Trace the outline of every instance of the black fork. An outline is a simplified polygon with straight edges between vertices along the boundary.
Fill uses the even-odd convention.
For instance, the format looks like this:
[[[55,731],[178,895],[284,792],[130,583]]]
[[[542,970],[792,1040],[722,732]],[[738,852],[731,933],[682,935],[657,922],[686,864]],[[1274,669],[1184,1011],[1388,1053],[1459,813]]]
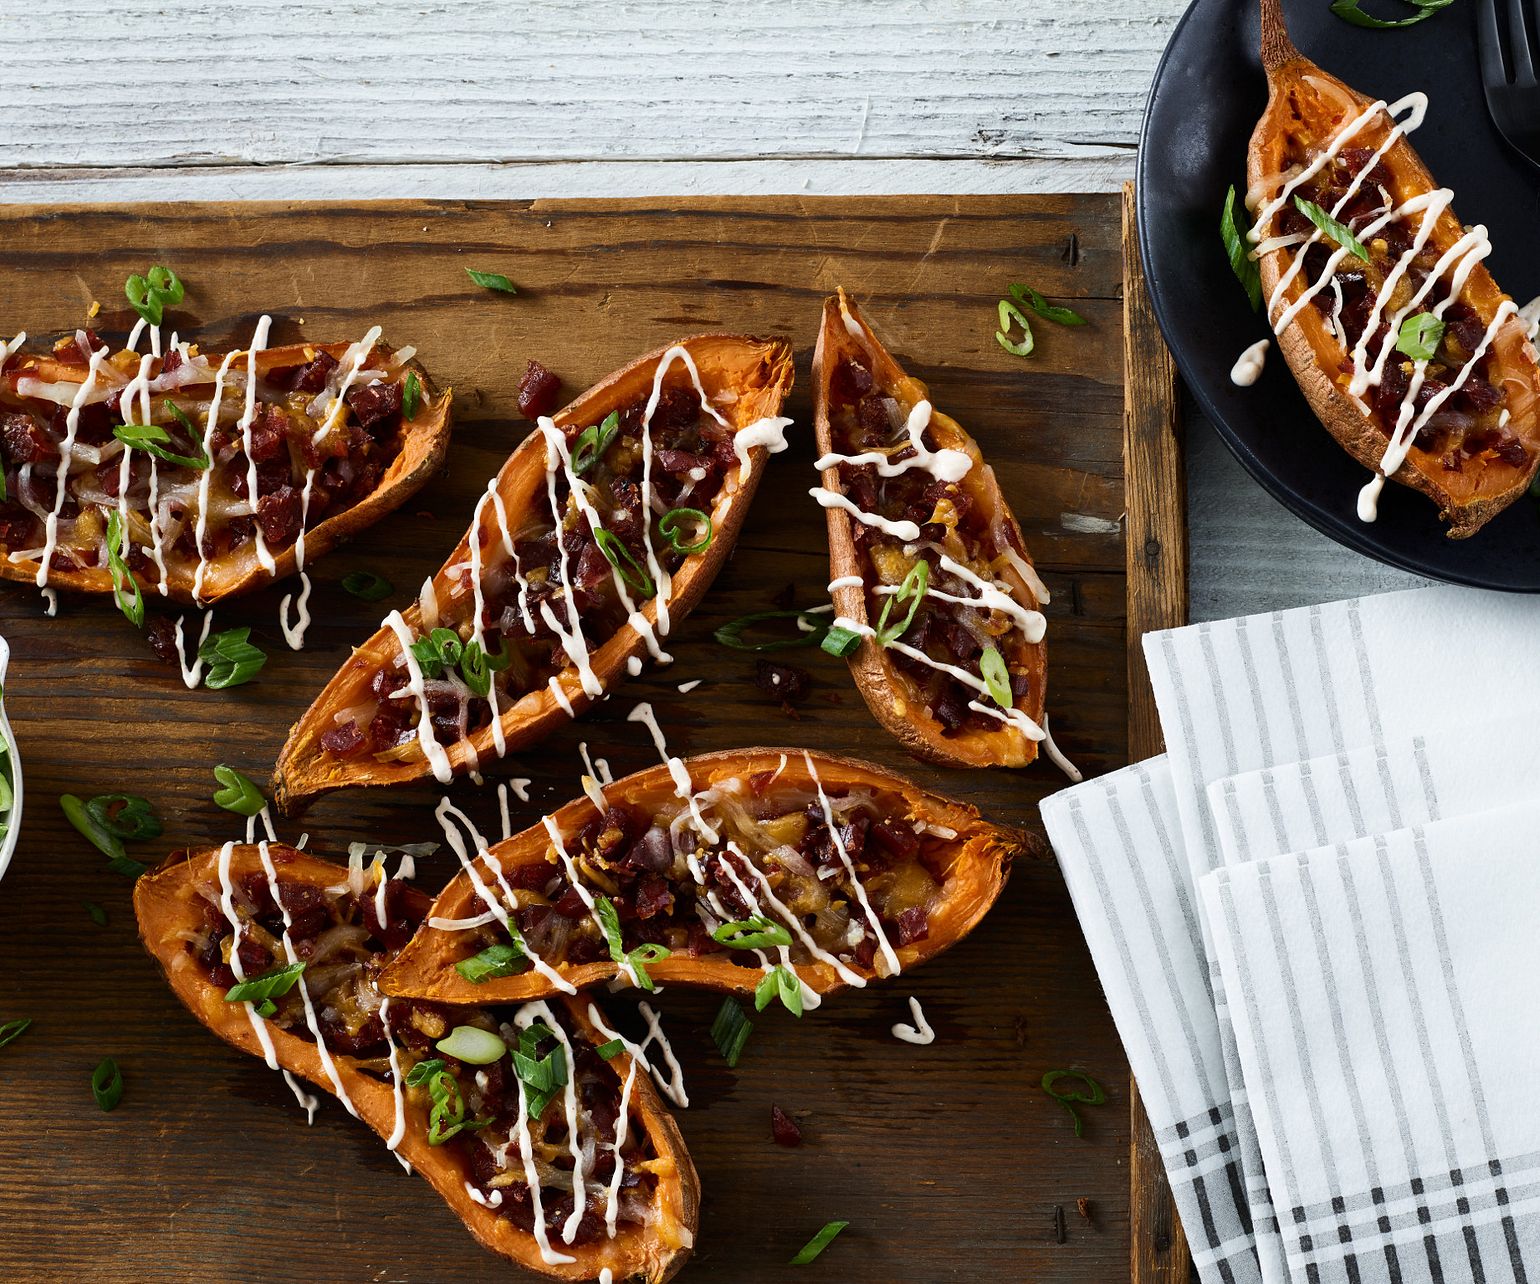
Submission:
[[[1536,74],[1536,49],[1540,47],[1540,0],[1479,0],[1478,26],[1481,72],[1488,109],[1496,126],[1511,145],[1533,163],[1540,165],[1540,83]]]

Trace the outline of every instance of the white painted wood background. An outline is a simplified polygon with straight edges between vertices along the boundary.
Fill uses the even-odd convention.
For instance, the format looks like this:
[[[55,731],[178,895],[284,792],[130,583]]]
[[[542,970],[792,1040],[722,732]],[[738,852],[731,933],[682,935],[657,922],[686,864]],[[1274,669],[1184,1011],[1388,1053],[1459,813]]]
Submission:
[[[0,202],[417,196],[444,198],[696,194],[1102,191],[1130,178],[1143,102],[1155,64],[1185,0],[788,0],[460,3],[443,0],[373,0],[321,5],[282,0],[205,3],[79,0],[60,10],[0,0]],[[1319,538],[1245,478],[1206,423],[1189,425],[1194,617],[1203,619],[1414,582]]]

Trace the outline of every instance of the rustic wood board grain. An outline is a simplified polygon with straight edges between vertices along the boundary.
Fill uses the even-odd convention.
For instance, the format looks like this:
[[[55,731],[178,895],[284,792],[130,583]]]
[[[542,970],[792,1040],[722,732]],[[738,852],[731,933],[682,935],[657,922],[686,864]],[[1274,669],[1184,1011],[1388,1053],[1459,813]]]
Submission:
[[[245,341],[260,311],[274,314],[274,341],[356,337],[376,320],[457,392],[458,420],[448,471],[399,513],[315,567],[319,618],[302,653],[282,649],[275,589],[218,610],[216,628],[249,622],[272,658],[257,682],[230,692],[186,692],[106,600],[66,600],[52,621],[24,586],[0,591],[0,626],[15,654],[5,693],[20,739],[28,794],[21,850],[0,889],[0,1019],[29,1014],[35,1026],[0,1054],[0,1274],[13,1279],[471,1280],[507,1276],[430,1192],[328,1098],[309,1129],[278,1075],[216,1041],[177,1004],[136,942],[127,885],[62,821],[57,796],[129,789],[152,797],[167,823],[161,850],[235,836],[239,824],[210,802],[212,765],[227,761],[263,779],[292,719],[385,609],[348,599],[337,582],[355,568],[386,573],[404,599],[459,537],[478,489],[528,429],[512,410],[513,381],[536,356],[577,390],[638,353],[689,331],[723,327],[789,335],[799,350],[791,450],[774,459],[732,561],[671,644],[677,663],[631,681],[591,715],[501,770],[536,781],[517,827],[576,793],[580,741],[609,759],[617,776],[655,760],[644,732],[623,718],[638,698],[652,700],[679,753],[776,742],[856,753],[975,802],[996,819],[1037,828],[1036,800],[1064,783],[1050,766],[969,775],[909,761],[873,722],[840,664],[816,651],[796,654],[816,683],[797,721],[752,687],[752,659],[714,645],[711,630],[794,585],[799,603],[819,601],[827,572],[822,521],[804,491],[813,481],[807,368],[822,296],[844,283],[941,405],[972,429],[996,467],[1055,600],[1050,608],[1050,705],[1059,742],[1091,774],[1127,760],[1120,217],[1117,197],[1039,197],[163,206],[0,209],[0,319],[44,337],[80,324],[94,298],[105,335],[127,329],[121,281],[157,261],[176,266],[189,284],[176,324],[210,348]],[[1047,861],[1018,867],[999,905],[969,941],[900,982],[841,997],[799,1023],[780,1013],[760,1020],[739,1067],[727,1069],[706,1034],[717,1000],[675,988],[660,1003],[686,1068],[693,1104],[680,1118],[706,1192],[698,1253],[684,1279],[767,1281],[824,1220],[848,1218],[852,1226],[815,1269],[826,1277],[870,1282],[989,1278],[1098,1283],[1125,1277],[1130,1259],[1127,1068],[1057,870]],[[315,851],[338,856],[348,842],[432,839],[431,789],[330,796],[304,819]],[[1070,331],[1042,325],[1031,361],[1009,358],[994,341],[993,302],[1013,279],[1074,300],[1091,325]],[[1066,1113],[1037,1088],[1046,1069],[1081,1066],[1110,1090],[1077,1140]],[[128,1082],[118,1111],[98,1113],[86,1082],[98,1058],[111,1054]],[[934,1046],[913,1049],[887,1034],[913,992],[939,1032]],[[805,1146],[792,1152],[770,1144],[769,1104],[804,1114]],[[491,833],[497,829],[493,792],[460,781],[451,793]],[[472,288],[464,267],[507,272],[522,291],[512,299]],[[443,852],[420,865],[430,887],[449,877]],[[107,908],[108,926],[92,926],[84,901]]]
[[[1165,747],[1140,639],[1147,631],[1185,625],[1188,615],[1188,556],[1184,472],[1176,370],[1155,319],[1139,253],[1135,221],[1134,187],[1124,187],[1125,431],[1128,682],[1130,759],[1141,760],[1161,753]],[[1131,1087],[1131,1227],[1133,1284],[1185,1284],[1193,1272],[1190,1252],[1174,1209],[1164,1167],[1136,1088]]]

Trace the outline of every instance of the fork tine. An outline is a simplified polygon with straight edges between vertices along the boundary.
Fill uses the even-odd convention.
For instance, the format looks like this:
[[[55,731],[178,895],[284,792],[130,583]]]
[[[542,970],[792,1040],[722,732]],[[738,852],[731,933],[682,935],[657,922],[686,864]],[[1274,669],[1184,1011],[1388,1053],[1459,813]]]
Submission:
[[[1508,78],[1503,55],[1503,41],[1496,10],[1497,0],[1479,0],[1477,20],[1480,61],[1483,83],[1490,97],[1491,92],[1507,84]]]
[[[1507,48],[1513,71],[1511,83],[1518,85],[1532,85],[1536,82],[1531,58],[1524,11],[1524,0],[1506,0],[1508,40]]]

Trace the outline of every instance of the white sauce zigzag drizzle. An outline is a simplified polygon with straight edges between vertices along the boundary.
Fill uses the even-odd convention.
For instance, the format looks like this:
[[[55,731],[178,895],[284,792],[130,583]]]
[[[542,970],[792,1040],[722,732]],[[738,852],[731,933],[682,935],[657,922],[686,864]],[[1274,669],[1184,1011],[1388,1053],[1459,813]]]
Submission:
[[[66,431],[60,446],[59,461],[55,470],[56,492],[53,508],[45,519],[45,540],[40,555],[35,582],[38,588],[47,587],[51,560],[57,544],[57,529],[64,502],[68,492],[68,479],[81,412],[93,388],[102,365],[109,354],[108,348],[104,346],[90,354],[86,376],[73,396],[66,418]]]
[[[334,1094],[350,1114],[357,1118],[358,1113],[337,1071],[316,1017],[313,1003],[305,977],[302,972],[295,983],[301,998],[307,1025],[314,1039],[318,1057],[329,1080]],[[281,915],[284,926],[281,941],[289,965],[299,961],[290,938],[292,918],[281,897],[275,868],[270,856],[270,840],[258,842],[259,855],[270,891]]]
[[[252,455],[252,425],[256,415],[257,357],[266,346],[271,324],[271,317],[264,314],[257,322],[251,344],[246,354],[247,362],[244,408],[237,425],[242,434],[243,448],[247,458],[247,496],[255,513],[258,500],[258,483],[257,464]],[[260,565],[270,574],[276,573],[276,562],[268,548],[260,526],[256,524],[253,531],[255,549]]]
[[[576,1060],[572,1044],[562,1024],[546,1002],[537,1000],[523,1005],[514,1016],[514,1025],[521,1030],[527,1030],[537,1020],[543,1020],[560,1044],[567,1064],[563,1094],[570,1153],[573,1159],[573,1208],[561,1231],[563,1241],[570,1245],[574,1240],[586,1209],[585,1160],[580,1135],[580,1112],[576,1089]],[[520,1079],[520,1097],[521,1155],[528,1135],[527,1111],[522,1082]],[[538,1226],[542,1218],[537,1188],[531,1187],[535,1205],[535,1221]]]
[[[630,1056],[645,1067],[658,1087],[672,1103],[681,1108],[689,1108],[689,1098],[685,1089],[682,1067],[675,1057],[668,1039],[663,1033],[658,1015],[647,1002],[641,1002],[638,1009],[648,1024],[648,1033],[639,1044],[629,1040],[606,1024],[598,1008],[590,1002],[587,1016],[606,1041],[620,1040]],[[655,1042],[658,1046],[671,1073],[666,1078],[647,1056],[646,1049]]]
[[[803,755],[805,764],[817,790],[819,801],[832,842],[876,938],[879,952],[889,970],[885,975],[898,975],[901,971],[901,965],[882,928],[879,918],[871,906],[864,887],[858,876],[836,825],[830,801],[823,787],[810,753],[804,749]]]
[[[504,904],[482,880],[467,849],[461,832],[454,822],[458,821],[469,832],[476,847],[476,854],[493,872],[509,904],[514,903],[515,897],[502,872],[501,863],[468,817],[444,797],[435,810],[435,816],[481,902],[493,913],[512,939],[522,939],[514,925]],[[533,968],[564,993],[576,993],[577,989],[531,949],[526,941],[523,948]]]
[[[874,468],[878,475],[890,479],[917,468],[944,482],[958,482],[971,471],[974,460],[966,451],[950,448],[929,449],[922,439],[934,413],[930,401],[921,399],[911,408],[903,428],[913,454],[895,463],[890,454],[874,450],[853,455],[834,452],[823,453],[814,463],[819,470],[845,465]],[[988,581],[944,553],[936,566],[978,591],[978,597],[965,597],[929,586],[925,596],[984,613],[1001,611],[1021,630],[1029,646],[1042,642],[1047,622],[1041,611],[1027,608],[1016,601],[1005,583]],[[819,485],[808,492],[823,508],[842,510],[856,520],[908,545],[921,540],[920,525],[907,519],[895,521],[863,509],[843,495]],[[935,661],[926,652],[895,640],[888,646],[937,671],[948,675],[989,696],[988,685],[958,666]],[[1019,707],[1000,711],[973,700],[968,708],[990,714],[1034,742],[1043,740],[1042,728]],[[995,541],[1002,554],[1022,577],[1040,603],[1047,604],[1050,596],[1037,571],[998,534]],[[865,575],[852,574],[831,579],[827,591],[865,587]],[[832,624],[875,640],[877,631],[840,615]],[[861,324],[842,307],[841,311],[847,331],[866,349],[867,339]],[[880,596],[896,596],[900,585],[878,585],[874,591]]]
[[[1485,226],[1470,227],[1439,259],[1417,290],[1386,319],[1386,332],[1371,360],[1369,346],[1392,298],[1453,200],[1453,191],[1443,188],[1418,194],[1393,207],[1386,193],[1383,211],[1354,233],[1363,240],[1392,223],[1420,215],[1410,246],[1394,264],[1377,291],[1366,324],[1349,354],[1352,371],[1346,392],[1368,416],[1364,393],[1380,384],[1402,322],[1417,312],[1441,280],[1449,280],[1446,294],[1428,311],[1439,320],[1458,299],[1474,268],[1492,252]],[[1254,258],[1289,246],[1288,238],[1263,238],[1263,230],[1286,205],[1295,191],[1322,171],[1350,140],[1382,114],[1392,123],[1384,141],[1361,166],[1329,213],[1337,219],[1388,150],[1423,122],[1428,103],[1427,95],[1414,92],[1391,104],[1377,100],[1342,127],[1315,159],[1284,183],[1277,196],[1260,209],[1250,234]],[[1357,504],[1359,520],[1374,522],[1385,479],[1403,466],[1418,433],[1445,402],[1466,383],[1508,317],[1520,311],[1509,299],[1502,300],[1478,345],[1452,380],[1418,411],[1415,403],[1425,379],[1429,359],[1416,359],[1376,474],[1361,490]],[[1342,342],[1346,337],[1340,321],[1342,297],[1336,271],[1351,250],[1341,245],[1328,258],[1319,275],[1272,323],[1280,336],[1319,292],[1329,286],[1335,291],[1335,306],[1329,326]],[[1304,238],[1267,302],[1270,319],[1303,269],[1306,250],[1324,238],[1318,228]]]

